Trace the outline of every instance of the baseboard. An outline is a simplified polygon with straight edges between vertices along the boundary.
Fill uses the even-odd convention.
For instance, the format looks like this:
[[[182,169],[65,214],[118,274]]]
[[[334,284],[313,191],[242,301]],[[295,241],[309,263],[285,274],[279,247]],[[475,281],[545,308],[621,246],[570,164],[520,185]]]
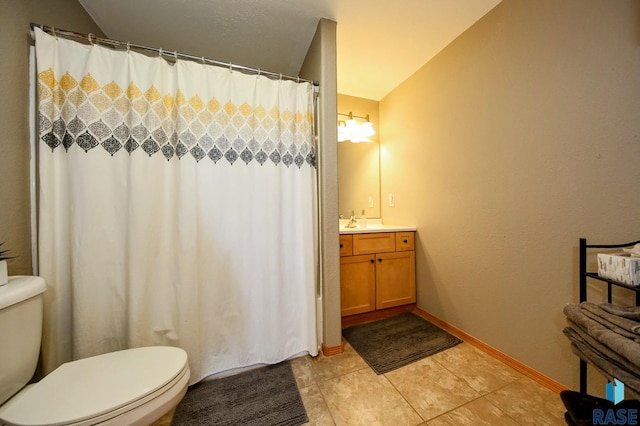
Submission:
[[[330,356],[337,355],[343,353],[344,349],[344,341],[342,341],[340,345],[337,346],[327,347],[323,342],[322,347],[322,352],[324,356]]]
[[[416,307],[413,312],[441,328],[446,331],[468,343],[526,376],[554,392],[559,393],[564,390],[568,390],[569,388],[537,371],[523,363],[503,353],[452,325],[447,323],[432,315]]]

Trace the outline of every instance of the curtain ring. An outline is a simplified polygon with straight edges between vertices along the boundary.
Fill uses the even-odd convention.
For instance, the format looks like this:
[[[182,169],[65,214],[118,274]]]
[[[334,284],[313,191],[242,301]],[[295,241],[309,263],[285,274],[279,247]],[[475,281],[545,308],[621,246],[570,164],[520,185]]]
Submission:
[[[126,44],[127,50],[127,52],[130,52],[130,43],[128,40]]]
[[[297,76],[297,83],[300,83],[300,78],[301,77]]]
[[[88,33],[87,37],[89,42],[93,45],[94,44],[92,38],[93,38],[93,34],[92,33]]]
[[[57,40],[57,35],[54,27],[51,27],[52,32],[55,39]]]
[[[163,49],[161,48],[159,48],[159,57],[162,57],[163,53]]]
[[[229,71],[231,72],[233,71],[232,69],[233,65],[230,61],[229,64]]]
[[[177,63],[178,59],[177,51],[174,50],[174,58]]]
[[[281,82],[282,80],[282,73],[279,73],[279,78]]]
[[[201,57],[202,65],[205,65],[205,60],[204,56]]]

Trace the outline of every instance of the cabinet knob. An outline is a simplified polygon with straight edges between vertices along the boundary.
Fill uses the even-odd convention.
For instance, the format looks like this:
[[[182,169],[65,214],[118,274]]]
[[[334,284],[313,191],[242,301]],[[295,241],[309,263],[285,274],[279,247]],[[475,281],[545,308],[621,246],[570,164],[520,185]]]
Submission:
[[[373,263],[375,262],[374,259],[371,259],[370,262]]]
[[[408,240],[406,239],[403,240],[404,243],[408,243]]]
[[[378,258],[378,262],[382,262],[382,259],[380,258]]]
[[[344,247],[343,244],[340,244],[340,248],[343,248]]]

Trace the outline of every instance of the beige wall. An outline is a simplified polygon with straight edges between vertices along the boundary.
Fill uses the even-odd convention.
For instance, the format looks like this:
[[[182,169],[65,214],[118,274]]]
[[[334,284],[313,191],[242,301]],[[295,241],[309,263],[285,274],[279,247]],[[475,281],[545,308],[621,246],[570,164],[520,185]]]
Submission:
[[[29,81],[28,64],[29,46],[31,42],[29,24],[32,22],[86,33],[91,32],[97,35],[104,35],[76,0],[50,0],[46,1],[26,0],[0,0],[0,76],[0,114],[2,126],[2,135],[0,139],[0,216],[0,242],[5,241],[3,248],[11,249],[11,254],[18,257],[7,262],[10,275],[27,274],[32,273],[30,211],[29,172]]]
[[[366,217],[379,219],[380,215],[379,136],[379,101],[338,94],[338,113],[345,114],[351,113],[355,116],[364,117],[368,115],[376,134],[370,137],[371,143],[351,143],[347,141],[338,144],[338,168],[339,198],[338,202],[339,214],[348,219],[353,209],[356,216],[360,217],[364,209]],[[345,121],[349,116],[339,115],[339,120]],[[372,204],[368,203],[371,196]]]
[[[381,101],[382,194],[395,194],[395,207],[383,206],[382,217],[386,223],[418,225],[417,264],[418,306],[565,385],[577,388],[578,363],[561,331],[564,326],[563,305],[578,301],[578,240],[581,236],[603,243],[640,239],[640,2],[633,0],[505,0]]]
[[[337,109],[336,32],[336,22],[326,19],[321,19],[300,72],[301,77],[320,81],[319,95],[320,101],[318,159],[320,251],[320,281],[322,288],[322,343],[327,348],[336,348],[341,346],[340,286],[339,255],[338,214],[337,143]]]

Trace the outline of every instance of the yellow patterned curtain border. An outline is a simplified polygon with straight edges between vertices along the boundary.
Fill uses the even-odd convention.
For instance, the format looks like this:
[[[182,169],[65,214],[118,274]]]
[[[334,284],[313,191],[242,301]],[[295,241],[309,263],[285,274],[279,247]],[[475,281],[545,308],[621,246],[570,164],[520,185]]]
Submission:
[[[175,157],[179,159],[189,153],[198,161],[206,157],[216,162],[225,157],[232,165],[238,158],[248,164],[255,160],[262,165],[269,160],[275,164],[296,165],[300,167],[306,163],[315,167],[315,150],[312,144],[313,111],[296,112],[276,107],[267,108],[262,105],[249,105],[246,101],[236,106],[231,100],[222,104],[217,98],[203,99],[197,94],[189,98],[180,89],[174,94],[160,92],[154,85],[142,90],[132,81],[125,89],[113,81],[101,86],[89,72],[78,80],[66,72],[59,79],[50,67],[38,74],[38,89],[41,139],[53,149],[61,146],[68,150],[74,145],[88,151],[100,145],[113,156],[122,149],[130,153],[141,147],[149,156],[160,152],[169,160]]]

